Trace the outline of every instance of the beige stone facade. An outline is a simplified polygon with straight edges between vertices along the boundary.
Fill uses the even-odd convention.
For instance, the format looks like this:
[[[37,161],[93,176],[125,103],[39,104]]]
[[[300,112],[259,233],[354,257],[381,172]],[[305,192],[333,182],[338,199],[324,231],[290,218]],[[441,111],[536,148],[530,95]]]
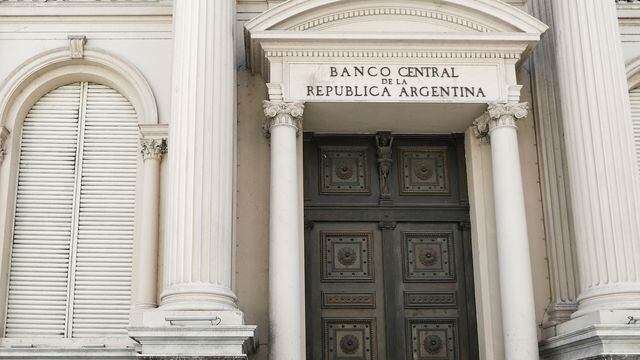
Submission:
[[[383,130],[400,136],[463,134],[469,218],[475,321],[474,349],[461,355],[453,347],[442,359],[606,359],[640,354],[640,238],[640,189],[637,160],[640,147],[640,95],[633,95],[640,82],[640,3],[608,0],[266,0],[32,1],[0,0],[0,140],[0,300],[0,359],[147,359],[182,358],[298,360],[308,357],[305,316],[308,309],[305,244],[304,135],[374,135]],[[125,106],[132,111],[136,148],[123,157],[128,145],[116,145],[133,134],[108,130],[121,126]],[[73,152],[52,155],[67,138]],[[102,169],[97,184],[88,182]]]

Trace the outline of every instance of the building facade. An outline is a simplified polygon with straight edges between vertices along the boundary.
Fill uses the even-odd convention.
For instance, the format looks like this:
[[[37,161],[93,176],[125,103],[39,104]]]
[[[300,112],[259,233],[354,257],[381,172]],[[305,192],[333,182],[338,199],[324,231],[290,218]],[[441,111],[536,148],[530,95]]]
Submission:
[[[411,359],[562,360],[585,359],[633,359],[640,356],[640,8],[638,1],[581,0],[0,0],[0,344],[0,359]]]

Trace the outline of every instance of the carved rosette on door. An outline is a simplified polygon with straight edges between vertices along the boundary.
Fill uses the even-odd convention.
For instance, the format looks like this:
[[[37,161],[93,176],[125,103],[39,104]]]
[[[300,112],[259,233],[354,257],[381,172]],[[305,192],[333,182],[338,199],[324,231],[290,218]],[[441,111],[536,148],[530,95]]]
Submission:
[[[370,136],[305,136],[304,163],[305,191],[305,223],[313,225],[305,227],[305,246],[307,310],[307,339],[308,359],[321,360],[422,359],[477,359],[477,354],[469,229],[459,225],[468,223],[469,215],[462,136],[407,136],[381,132]]]

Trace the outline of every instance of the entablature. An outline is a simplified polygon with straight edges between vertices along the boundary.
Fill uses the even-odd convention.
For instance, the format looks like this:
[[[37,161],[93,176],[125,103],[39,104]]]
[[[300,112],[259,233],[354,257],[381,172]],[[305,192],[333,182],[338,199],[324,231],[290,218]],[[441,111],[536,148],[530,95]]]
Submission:
[[[434,0],[428,1],[406,0],[397,1],[381,0],[291,0],[268,10],[245,25],[245,42],[248,63],[255,73],[260,73],[268,84],[271,98],[299,101],[361,101],[470,102],[507,101],[513,96],[511,88],[516,85],[513,74],[514,69],[532,50],[548,27],[522,11],[499,0]],[[458,95],[468,91],[482,96],[472,98]],[[320,100],[316,94],[330,93]],[[446,99],[432,94],[440,94],[441,88]],[[452,74],[450,78],[433,74]]]

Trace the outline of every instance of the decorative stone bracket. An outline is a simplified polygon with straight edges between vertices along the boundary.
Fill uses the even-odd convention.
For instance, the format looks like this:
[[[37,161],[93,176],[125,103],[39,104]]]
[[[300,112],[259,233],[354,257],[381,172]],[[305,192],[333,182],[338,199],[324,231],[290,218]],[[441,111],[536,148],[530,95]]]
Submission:
[[[68,35],[69,43],[69,47],[70,57],[73,59],[80,59],[84,58],[84,46],[87,40],[85,35]]]

